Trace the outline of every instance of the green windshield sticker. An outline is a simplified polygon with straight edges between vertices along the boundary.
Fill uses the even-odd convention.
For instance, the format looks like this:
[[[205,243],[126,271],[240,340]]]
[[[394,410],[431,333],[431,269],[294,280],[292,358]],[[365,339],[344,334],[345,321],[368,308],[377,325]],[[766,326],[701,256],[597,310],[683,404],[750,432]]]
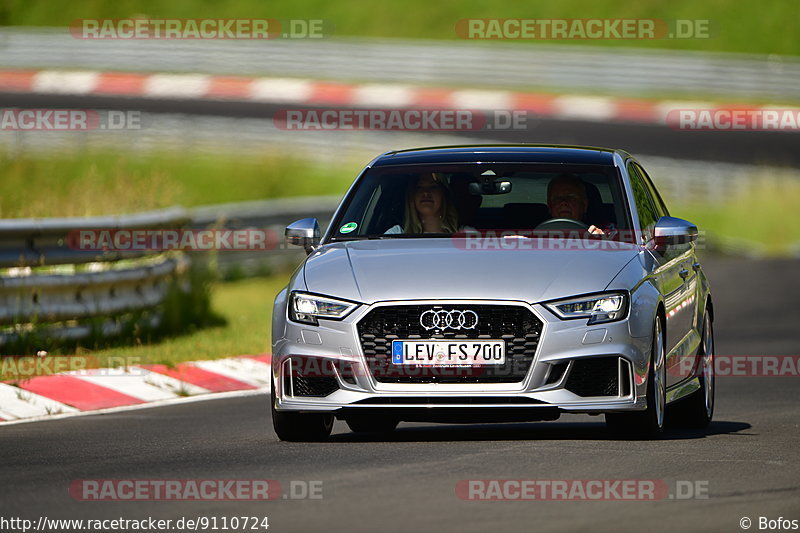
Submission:
[[[349,233],[353,231],[357,228],[357,223],[353,222],[349,222],[340,227],[340,228],[339,232],[344,234]]]

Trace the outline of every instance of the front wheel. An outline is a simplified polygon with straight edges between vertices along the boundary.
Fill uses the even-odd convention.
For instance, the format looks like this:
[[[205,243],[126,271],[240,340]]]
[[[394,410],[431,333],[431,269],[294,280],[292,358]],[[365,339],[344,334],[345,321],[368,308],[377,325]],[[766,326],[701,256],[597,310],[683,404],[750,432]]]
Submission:
[[[280,440],[295,442],[317,442],[327,440],[331,433],[333,425],[333,415],[321,413],[305,413],[283,412],[275,410],[275,394],[273,385],[270,397],[271,412],[274,431]]]
[[[643,411],[619,413],[609,413],[605,415],[607,427],[615,433],[636,438],[651,439],[659,437],[663,432],[666,407],[666,374],[664,337],[660,317],[656,317],[654,327],[646,393],[647,408]]]

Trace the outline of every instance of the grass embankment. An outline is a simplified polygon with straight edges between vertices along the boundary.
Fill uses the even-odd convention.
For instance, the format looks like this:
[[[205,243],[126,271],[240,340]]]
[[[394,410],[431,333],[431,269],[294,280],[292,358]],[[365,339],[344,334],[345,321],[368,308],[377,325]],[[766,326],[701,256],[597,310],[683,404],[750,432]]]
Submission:
[[[710,20],[712,37],[698,39],[519,41],[526,44],[548,42],[675,49],[800,55],[800,41],[796,29],[798,7],[795,0],[763,0],[756,2],[737,0],[713,0],[702,2],[694,0],[571,0],[567,2],[519,2],[515,0],[495,0],[491,2],[448,0],[433,2],[427,0],[385,1],[371,3],[368,8],[359,0],[332,2],[324,0],[297,0],[281,3],[252,0],[229,0],[221,4],[204,0],[120,0],[113,2],[82,0],[60,4],[56,10],[50,2],[25,0],[0,0],[0,25],[67,26],[76,19],[147,17],[152,18],[223,18],[322,19],[335,27],[334,36],[394,37],[399,38],[459,39],[455,28],[458,20],[468,18],[580,19],[597,18],[643,19],[650,18],[671,21],[678,19]]]
[[[795,177],[774,177],[758,176],[745,188],[724,204],[711,206],[697,204],[683,205],[671,204],[670,212],[676,216],[695,222],[701,230],[707,232],[709,238],[736,239],[753,243],[756,249],[750,251],[769,256],[781,256],[800,251],[792,248],[800,243],[800,181]]]
[[[105,152],[81,152],[81,153],[9,156],[0,153],[0,166],[3,170],[3,191],[0,195],[0,218],[75,216],[88,216],[136,212],[178,205],[187,207],[211,204],[293,196],[329,194],[342,194],[358,173],[361,163],[346,165],[324,165],[275,154],[257,156],[163,153],[140,154]]]

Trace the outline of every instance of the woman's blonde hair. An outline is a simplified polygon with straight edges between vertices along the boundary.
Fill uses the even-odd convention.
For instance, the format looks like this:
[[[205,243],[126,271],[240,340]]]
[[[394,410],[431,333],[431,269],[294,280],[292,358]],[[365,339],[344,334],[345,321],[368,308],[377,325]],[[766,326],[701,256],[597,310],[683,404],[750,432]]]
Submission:
[[[405,216],[404,233],[409,234],[416,234],[423,233],[423,226],[414,204],[414,198],[416,187],[420,180],[426,175],[430,175],[437,186],[442,192],[442,206],[441,221],[443,231],[449,233],[455,233],[458,228],[458,214],[453,202],[450,191],[442,175],[438,173],[421,174],[417,180],[411,181],[407,190],[405,209]]]

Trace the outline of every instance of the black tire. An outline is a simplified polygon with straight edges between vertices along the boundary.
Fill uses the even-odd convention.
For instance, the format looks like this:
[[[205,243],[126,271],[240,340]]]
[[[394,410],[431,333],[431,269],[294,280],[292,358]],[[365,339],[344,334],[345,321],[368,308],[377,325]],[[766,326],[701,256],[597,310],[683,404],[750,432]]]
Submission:
[[[350,416],[345,419],[348,426],[353,432],[362,433],[392,433],[399,423],[396,419],[366,415],[360,415],[356,416]]]
[[[680,401],[675,405],[670,417],[676,425],[692,428],[702,429],[709,425],[713,417],[715,398],[714,345],[713,326],[710,314],[706,311],[703,318],[703,328],[700,348],[698,352],[698,365],[697,370],[701,388]]]
[[[613,433],[630,438],[643,439],[654,439],[660,437],[663,433],[666,409],[666,374],[664,336],[660,319],[657,315],[654,325],[646,393],[647,408],[642,411],[615,413],[605,413],[606,425]]]
[[[333,425],[333,415],[329,414],[282,412],[275,410],[275,394],[273,385],[270,397],[270,404],[274,431],[280,440],[294,442],[317,442],[326,441],[331,433]]]

